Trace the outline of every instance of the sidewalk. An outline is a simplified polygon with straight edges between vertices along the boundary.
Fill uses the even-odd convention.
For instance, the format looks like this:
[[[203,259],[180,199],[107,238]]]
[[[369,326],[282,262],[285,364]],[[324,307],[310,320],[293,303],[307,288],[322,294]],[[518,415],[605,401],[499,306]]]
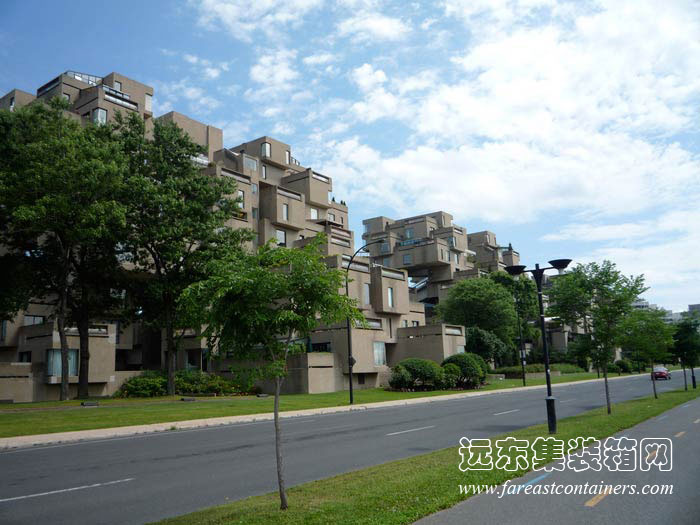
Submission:
[[[234,424],[267,421],[273,420],[274,414],[270,412],[255,414],[190,420],[88,430],[19,436],[0,439],[0,450],[92,440],[103,439],[176,430],[191,429]],[[290,418],[365,410],[369,409],[437,402],[488,395],[508,394],[513,392],[545,389],[545,385],[509,388],[500,390],[480,391],[371,403],[280,412],[280,418]],[[603,381],[603,378],[563,383],[557,383],[557,387]],[[623,379],[640,376],[633,375],[607,378],[611,380]]]

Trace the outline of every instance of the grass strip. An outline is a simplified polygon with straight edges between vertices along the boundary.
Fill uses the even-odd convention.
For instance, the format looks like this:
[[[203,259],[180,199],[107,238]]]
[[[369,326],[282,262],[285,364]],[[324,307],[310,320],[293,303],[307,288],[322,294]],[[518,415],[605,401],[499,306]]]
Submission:
[[[452,506],[469,496],[460,495],[459,484],[497,485],[522,475],[526,471],[508,472],[499,470],[462,472],[457,468],[461,458],[456,447],[425,454],[384,464],[293,487],[288,492],[290,507],[287,511],[280,512],[278,494],[274,493],[249,498],[159,522],[168,525],[185,524],[189,525],[262,524],[278,523],[283,524],[407,524],[427,515]],[[557,438],[568,440],[577,437],[593,437],[601,439],[638,424],[667,410],[700,396],[700,390],[664,392],[657,401],[650,397],[614,404],[612,417],[606,414],[604,407],[559,421]],[[508,436],[533,441],[537,436],[548,437],[547,425],[538,425],[491,438],[500,439]]]
[[[223,398],[199,398],[193,403],[182,403],[179,395],[165,398],[127,399],[101,399],[99,407],[80,407],[80,401],[26,403],[13,405],[0,405],[0,438],[26,435],[97,429],[208,418],[266,413],[273,411],[273,397],[259,398],[252,396],[238,396]],[[281,399],[281,411],[287,411],[348,405],[347,391],[329,393],[284,395]],[[360,404],[454,394],[462,391],[450,390],[423,392],[396,392],[378,389],[355,390],[355,403]],[[522,386],[522,379],[508,379],[492,382],[484,386],[481,390],[499,390]],[[595,373],[578,373],[552,377],[552,381],[556,384],[597,378]],[[528,379],[527,386],[544,385],[545,379]]]

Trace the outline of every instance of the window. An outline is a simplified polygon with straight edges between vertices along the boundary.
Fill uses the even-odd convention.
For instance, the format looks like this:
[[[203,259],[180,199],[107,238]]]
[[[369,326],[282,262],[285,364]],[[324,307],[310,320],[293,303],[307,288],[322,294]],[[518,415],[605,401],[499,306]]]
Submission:
[[[344,220],[343,216],[338,217],[340,218],[340,223],[343,224],[344,224]]]
[[[377,329],[381,330],[382,328],[382,323],[381,319],[368,319],[370,318],[366,319],[368,327],[372,329]]]
[[[391,266],[391,257],[384,257],[383,262],[383,266]]]
[[[258,208],[252,208],[252,217],[253,219],[257,219],[258,217]]]
[[[311,351],[314,352],[331,352],[331,343],[329,342],[326,342],[322,343],[313,343],[311,346]]]
[[[62,369],[61,362],[61,349],[49,349],[47,352],[46,367],[47,365],[47,375],[52,376],[61,376]],[[68,372],[69,376],[78,376],[78,363],[77,356],[78,352],[77,349],[68,349]]]
[[[24,326],[29,326],[38,324],[42,324],[46,321],[44,316],[29,315],[25,315],[24,318]]]
[[[461,353],[465,353],[465,346],[463,345],[459,345],[458,344],[456,353],[460,354]]]
[[[363,304],[365,305],[369,305],[371,301],[370,300],[370,284],[368,283],[364,283],[363,286]]]
[[[31,363],[32,352],[30,351],[23,351],[18,353],[18,361],[22,363]]]
[[[240,202],[240,207],[243,208],[245,207],[245,194],[243,190],[237,190],[237,196]]]
[[[357,379],[358,385],[364,385],[365,383],[365,374],[363,373],[358,373],[357,375]]]
[[[7,320],[4,320],[0,321],[0,341],[5,341],[7,333]]]
[[[406,228],[405,231],[405,238],[408,239],[412,239],[414,235],[414,231],[413,228]]]
[[[271,147],[270,143],[264,142],[261,145],[261,156],[264,157],[270,157],[271,155]]]
[[[152,112],[152,95],[150,94],[145,94],[145,101],[144,110],[148,112]]]
[[[122,90],[122,86],[121,82],[115,80],[113,83],[113,88],[121,92]]]
[[[290,151],[285,151],[285,160],[286,164],[290,164],[291,158]]]
[[[390,246],[388,242],[384,242],[380,244],[380,252],[383,253],[388,253],[390,250]]]
[[[451,262],[451,253],[449,250],[447,253],[447,261],[450,262]]]
[[[251,157],[245,156],[244,157],[244,168],[254,172],[257,171],[257,160]]]
[[[267,178],[267,174],[266,167],[265,165],[262,165],[262,170],[261,168],[262,174],[262,178],[265,179]]]
[[[286,246],[286,232],[283,230],[278,230],[280,229],[276,230],[276,234],[277,244],[280,246]]]
[[[394,291],[393,287],[388,287],[387,291],[388,293],[388,306],[390,307],[394,307]]]
[[[377,366],[386,365],[386,350],[385,343],[376,341],[373,343],[374,355],[374,364]]]
[[[408,327],[408,320],[403,320],[402,325],[404,327]]]
[[[257,194],[258,192],[258,185],[254,183],[251,186],[252,195],[253,194]]]
[[[107,111],[102,108],[94,108],[92,114],[92,119],[93,123],[103,125],[101,124],[106,124],[107,118]]]
[[[407,254],[403,255],[403,263],[404,265],[408,265],[412,264],[412,255],[410,254]]]
[[[415,327],[416,327],[420,325],[419,321],[414,320],[413,322],[412,320],[412,326]]]
[[[335,222],[335,215],[332,213],[328,213],[328,220],[334,222]]]
[[[15,106],[15,98],[14,96],[10,98],[10,111],[13,111]]]
[[[363,224],[364,229],[364,233],[369,233],[370,231],[370,224],[364,223],[366,224]]]
[[[71,98],[69,93],[62,93],[62,98],[67,101],[70,102]]]
[[[455,256],[455,263],[458,264],[459,264],[459,253],[456,253]]]
[[[284,221],[288,221],[289,219],[289,205],[285,203],[283,203],[282,206],[282,218]]]
[[[444,249],[441,249],[441,252],[440,259],[445,259],[445,253]]]
[[[319,219],[318,214],[318,209],[314,208],[310,208],[310,219],[315,220]]]

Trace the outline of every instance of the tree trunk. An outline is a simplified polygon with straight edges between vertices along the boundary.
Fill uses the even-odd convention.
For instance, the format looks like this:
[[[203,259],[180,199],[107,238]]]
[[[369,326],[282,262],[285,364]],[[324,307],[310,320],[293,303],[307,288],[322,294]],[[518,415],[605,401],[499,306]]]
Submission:
[[[78,399],[87,399],[89,396],[89,361],[90,357],[89,350],[89,315],[83,310],[81,310],[80,319],[78,320],[79,344],[79,353],[80,357],[79,372],[78,395]]]
[[[596,366],[597,378],[600,378],[600,370],[599,366]]]
[[[65,322],[65,310],[60,308],[57,317],[57,327],[59,334],[61,358],[61,374],[60,397],[61,401],[69,399],[69,377],[68,354],[68,347]]]
[[[166,343],[167,389],[167,395],[175,395],[175,379],[176,357],[174,341],[174,331],[172,319],[169,311],[166,315]]]
[[[279,417],[279,402],[282,382],[284,378],[280,377],[275,377],[275,384],[274,411],[275,445],[277,468],[278,485],[280,500],[280,509],[285,511],[288,507],[287,497],[286,494],[283,468],[282,447],[282,438]]]
[[[652,382],[654,397],[656,399],[658,399],[658,396],[656,386],[656,381],[654,371],[654,365],[652,360],[651,365],[651,374]]]
[[[603,370],[605,390],[607,410],[608,415],[612,414],[611,413],[611,405],[609,388],[608,379],[607,367],[607,363],[606,362],[603,366]]]
[[[689,390],[688,389],[688,386],[686,372],[685,363],[682,363],[682,368],[683,372],[684,382],[685,391]]]

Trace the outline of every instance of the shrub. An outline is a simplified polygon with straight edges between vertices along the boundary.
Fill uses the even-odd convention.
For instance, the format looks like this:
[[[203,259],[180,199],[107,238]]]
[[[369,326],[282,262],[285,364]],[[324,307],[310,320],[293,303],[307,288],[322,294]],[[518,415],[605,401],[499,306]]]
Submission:
[[[615,363],[620,371],[620,372],[625,373],[631,373],[632,371],[632,363],[629,361],[625,359],[621,359],[615,362]]]
[[[440,388],[445,389],[450,389],[456,387],[459,381],[461,374],[460,368],[456,365],[452,363],[446,363],[442,368],[443,376]]]
[[[167,378],[161,371],[144,371],[141,375],[133,377],[126,380],[115,394],[115,397],[153,397],[166,395],[167,391]]]
[[[391,375],[389,381],[389,385],[392,389],[399,390],[410,388],[413,386],[413,380],[410,373],[400,364],[393,367]]]
[[[613,373],[618,373],[618,375],[621,371],[618,365],[614,363],[609,363],[607,366],[607,368],[608,374]]]
[[[476,388],[480,383],[483,370],[479,363],[475,358],[473,354],[467,353],[461,353],[450,356],[442,362],[443,366],[447,364],[455,364],[460,370],[460,377],[458,382],[462,387],[469,388]]]
[[[477,354],[471,354],[478,363],[482,371],[480,378],[480,383],[484,383],[488,374],[491,373],[491,368],[484,359],[484,358]]]
[[[500,362],[510,353],[507,345],[493,333],[476,327],[468,327],[465,333],[466,343],[466,347],[471,353],[476,354],[486,360],[493,360]]]
[[[225,379],[224,377],[214,374],[210,374],[197,370],[181,370],[176,372],[175,379],[175,389],[177,394],[214,394],[221,395],[232,394],[239,391],[233,381]]]
[[[550,369],[554,371],[558,371],[564,374],[582,373],[586,371],[578,366],[572,364],[566,363],[556,363],[550,365]]]
[[[398,363],[405,368],[410,375],[413,383],[412,386],[424,386],[422,387],[435,386],[441,378],[442,371],[439,365],[431,360],[415,358],[407,358]]]

